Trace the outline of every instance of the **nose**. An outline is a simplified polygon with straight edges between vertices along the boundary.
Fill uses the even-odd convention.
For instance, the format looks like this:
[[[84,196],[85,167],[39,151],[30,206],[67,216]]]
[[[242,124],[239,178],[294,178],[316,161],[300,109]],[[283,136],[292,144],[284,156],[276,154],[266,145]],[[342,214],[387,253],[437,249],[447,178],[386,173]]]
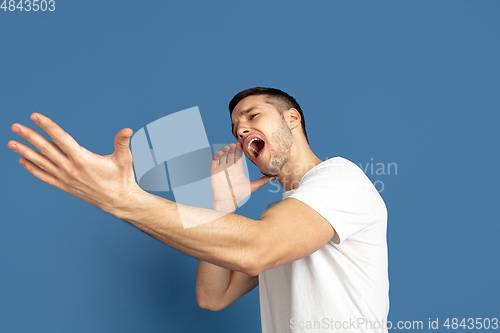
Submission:
[[[249,133],[249,131],[244,125],[240,124],[237,129],[236,132],[238,140],[242,140],[243,141]]]

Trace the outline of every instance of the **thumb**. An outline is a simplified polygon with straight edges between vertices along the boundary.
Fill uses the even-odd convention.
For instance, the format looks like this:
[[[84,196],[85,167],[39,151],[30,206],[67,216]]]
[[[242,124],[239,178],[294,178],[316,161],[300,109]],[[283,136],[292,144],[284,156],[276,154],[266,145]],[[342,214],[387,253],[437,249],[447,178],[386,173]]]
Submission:
[[[251,183],[251,193],[255,192],[258,189],[266,184],[270,181],[276,178],[274,177],[264,176],[252,182]]]
[[[130,139],[133,133],[133,130],[129,128],[125,128],[121,130],[115,135],[114,142],[115,150],[113,154],[116,158],[120,158],[129,157],[131,156],[131,152],[129,147]]]

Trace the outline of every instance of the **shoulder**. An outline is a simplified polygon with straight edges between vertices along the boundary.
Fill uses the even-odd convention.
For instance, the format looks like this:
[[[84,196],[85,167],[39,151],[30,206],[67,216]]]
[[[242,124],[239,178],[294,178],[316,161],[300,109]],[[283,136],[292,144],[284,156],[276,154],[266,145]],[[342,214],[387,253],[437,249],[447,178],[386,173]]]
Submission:
[[[333,157],[317,165],[311,169],[304,175],[299,183],[298,188],[315,184],[314,185],[323,187],[324,186],[337,185],[335,186],[349,185],[349,187],[357,186],[366,187],[371,187],[371,182],[361,169],[354,163],[342,157]]]
[[[361,169],[357,165],[350,161],[342,157],[335,157],[327,160],[317,165],[312,168],[305,174],[303,178],[315,176],[321,174],[332,174],[345,173],[349,172],[352,173],[356,173],[360,172],[363,173]]]

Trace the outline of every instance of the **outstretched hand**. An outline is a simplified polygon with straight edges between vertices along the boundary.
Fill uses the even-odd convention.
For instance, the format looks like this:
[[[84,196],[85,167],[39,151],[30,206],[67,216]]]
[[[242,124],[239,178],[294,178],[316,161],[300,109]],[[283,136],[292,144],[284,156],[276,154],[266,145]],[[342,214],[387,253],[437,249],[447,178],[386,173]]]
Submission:
[[[52,138],[53,142],[47,140],[37,132],[18,123],[12,124],[11,129],[36,147],[38,152],[19,142],[12,140],[8,142],[8,147],[23,156],[19,161],[22,166],[40,180],[88,202],[112,214],[127,205],[127,199],[141,190],[135,180],[132,164],[132,156],[129,146],[130,137],[134,132],[129,128],[121,129],[116,135],[114,141],[115,150],[113,154],[104,156],[93,153],[79,145],[70,135],[49,118],[37,113],[31,114],[31,119]]]
[[[215,153],[212,160],[211,177],[211,183],[213,195],[213,208],[218,210],[233,211],[237,208],[238,204],[258,189],[273,179],[272,177],[264,176],[254,181],[250,182],[245,174],[243,164],[243,150],[240,143],[224,146],[220,151]]]

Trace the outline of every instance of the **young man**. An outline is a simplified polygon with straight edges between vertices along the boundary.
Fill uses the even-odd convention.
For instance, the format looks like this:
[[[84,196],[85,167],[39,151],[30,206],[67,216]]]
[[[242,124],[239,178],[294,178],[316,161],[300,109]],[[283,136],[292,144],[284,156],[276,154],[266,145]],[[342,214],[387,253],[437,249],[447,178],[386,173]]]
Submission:
[[[19,162],[36,177],[127,221],[170,246],[199,259],[196,293],[200,306],[214,310],[222,309],[259,284],[263,332],[306,332],[335,330],[339,332],[386,332],[384,325],[388,310],[388,293],[386,227],[387,213],[383,202],[375,188],[360,169],[346,159],[334,158],[322,163],[309,148],[302,109],[293,98],[280,90],[258,87],[239,92],[230,103],[233,133],[238,142],[225,147],[214,155],[212,167],[213,210],[180,205],[142,191],[135,182],[129,145],[130,129],[122,129],[115,137],[115,151],[112,155],[100,156],[87,151],[51,120],[39,114],[33,114],[31,118],[54,139],[52,144],[33,130],[15,123],[12,130],[31,142],[42,154],[11,140],[7,146],[23,156]],[[269,181],[276,176],[284,189],[283,200],[268,207],[257,221],[231,213],[242,199]],[[243,152],[265,176],[251,183],[245,178],[240,158]],[[203,227],[184,228],[182,222]]]

